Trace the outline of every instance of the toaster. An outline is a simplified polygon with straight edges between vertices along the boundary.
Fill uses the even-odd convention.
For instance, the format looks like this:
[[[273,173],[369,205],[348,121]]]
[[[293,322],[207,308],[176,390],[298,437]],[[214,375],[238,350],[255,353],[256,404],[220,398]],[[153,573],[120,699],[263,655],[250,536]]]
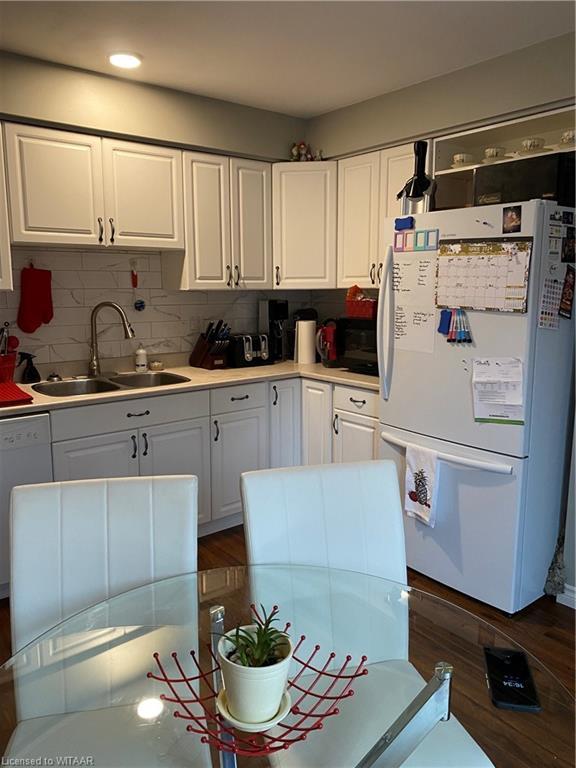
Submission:
[[[228,350],[228,367],[242,367],[255,366],[273,363],[272,357],[270,351],[268,334],[250,334],[235,334],[230,336]]]

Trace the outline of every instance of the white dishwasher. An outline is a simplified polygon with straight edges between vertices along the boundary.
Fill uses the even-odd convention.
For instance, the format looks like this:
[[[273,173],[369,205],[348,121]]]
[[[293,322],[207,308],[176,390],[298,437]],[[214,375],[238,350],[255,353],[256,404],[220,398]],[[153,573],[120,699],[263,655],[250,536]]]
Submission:
[[[0,419],[0,598],[8,596],[10,572],[10,496],[13,486],[47,482],[53,481],[50,422],[47,413],[22,417]]]

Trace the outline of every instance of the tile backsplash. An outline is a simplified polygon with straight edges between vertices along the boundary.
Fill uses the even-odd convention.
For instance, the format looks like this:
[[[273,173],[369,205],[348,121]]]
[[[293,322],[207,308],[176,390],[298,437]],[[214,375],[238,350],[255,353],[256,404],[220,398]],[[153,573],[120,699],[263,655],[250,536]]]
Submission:
[[[110,253],[16,247],[12,251],[15,290],[0,292],[0,319],[11,323],[11,332],[20,338],[19,350],[36,354],[35,363],[44,376],[53,369],[64,375],[84,373],[89,356],[90,316],[92,308],[101,301],[115,301],[124,308],[136,334],[136,339],[126,340],[117,314],[106,307],[98,316],[100,358],[105,363],[113,362],[119,370],[130,368],[135,347],[141,342],[152,356],[166,357],[168,364],[184,364],[198,335],[210,319],[223,317],[235,331],[254,332],[257,328],[258,300],[264,298],[288,298],[291,312],[302,306],[316,306],[320,319],[343,313],[344,291],[186,291],[164,290],[162,286],[161,258],[170,258],[170,254],[131,251]],[[25,334],[16,325],[20,294],[20,270],[30,264],[52,271],[53,320],[32,334]],[[138,272],[138,289],[131,288],[131,268]],[[145,301],[145,309],[139,312],[133,308],[137,298]]]

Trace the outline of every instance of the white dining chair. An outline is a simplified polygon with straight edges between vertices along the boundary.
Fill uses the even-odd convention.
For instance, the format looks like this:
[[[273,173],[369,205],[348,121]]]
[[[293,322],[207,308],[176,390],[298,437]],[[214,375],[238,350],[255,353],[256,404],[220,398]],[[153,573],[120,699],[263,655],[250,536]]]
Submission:
[[[11,570],[10,603],[13,653],[56,624],[88,606],[135,587],[161,579],[197,570],[197,477],[190,475],[81,480],[13,487],[11,499]]]
[[[397,471],[393,461],[368,461],[328,465],[284,468],[243,473],[241,479],[246,544],[249,564],[296,564],[315,565],[356,571],[402,583],[406,583],[406,562],[403,521]]]

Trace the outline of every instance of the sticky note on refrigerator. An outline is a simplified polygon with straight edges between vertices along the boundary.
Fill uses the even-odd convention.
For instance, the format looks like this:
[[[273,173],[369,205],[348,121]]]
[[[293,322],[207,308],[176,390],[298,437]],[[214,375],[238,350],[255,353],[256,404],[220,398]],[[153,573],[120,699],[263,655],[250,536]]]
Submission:
[[[509,357],[510,358],[476,358],[472,360],[473,369],[472,380],[474,415],[474,421],[482,423],[489,423],[519,425],[524,424],[523,367],[521,359]]]

